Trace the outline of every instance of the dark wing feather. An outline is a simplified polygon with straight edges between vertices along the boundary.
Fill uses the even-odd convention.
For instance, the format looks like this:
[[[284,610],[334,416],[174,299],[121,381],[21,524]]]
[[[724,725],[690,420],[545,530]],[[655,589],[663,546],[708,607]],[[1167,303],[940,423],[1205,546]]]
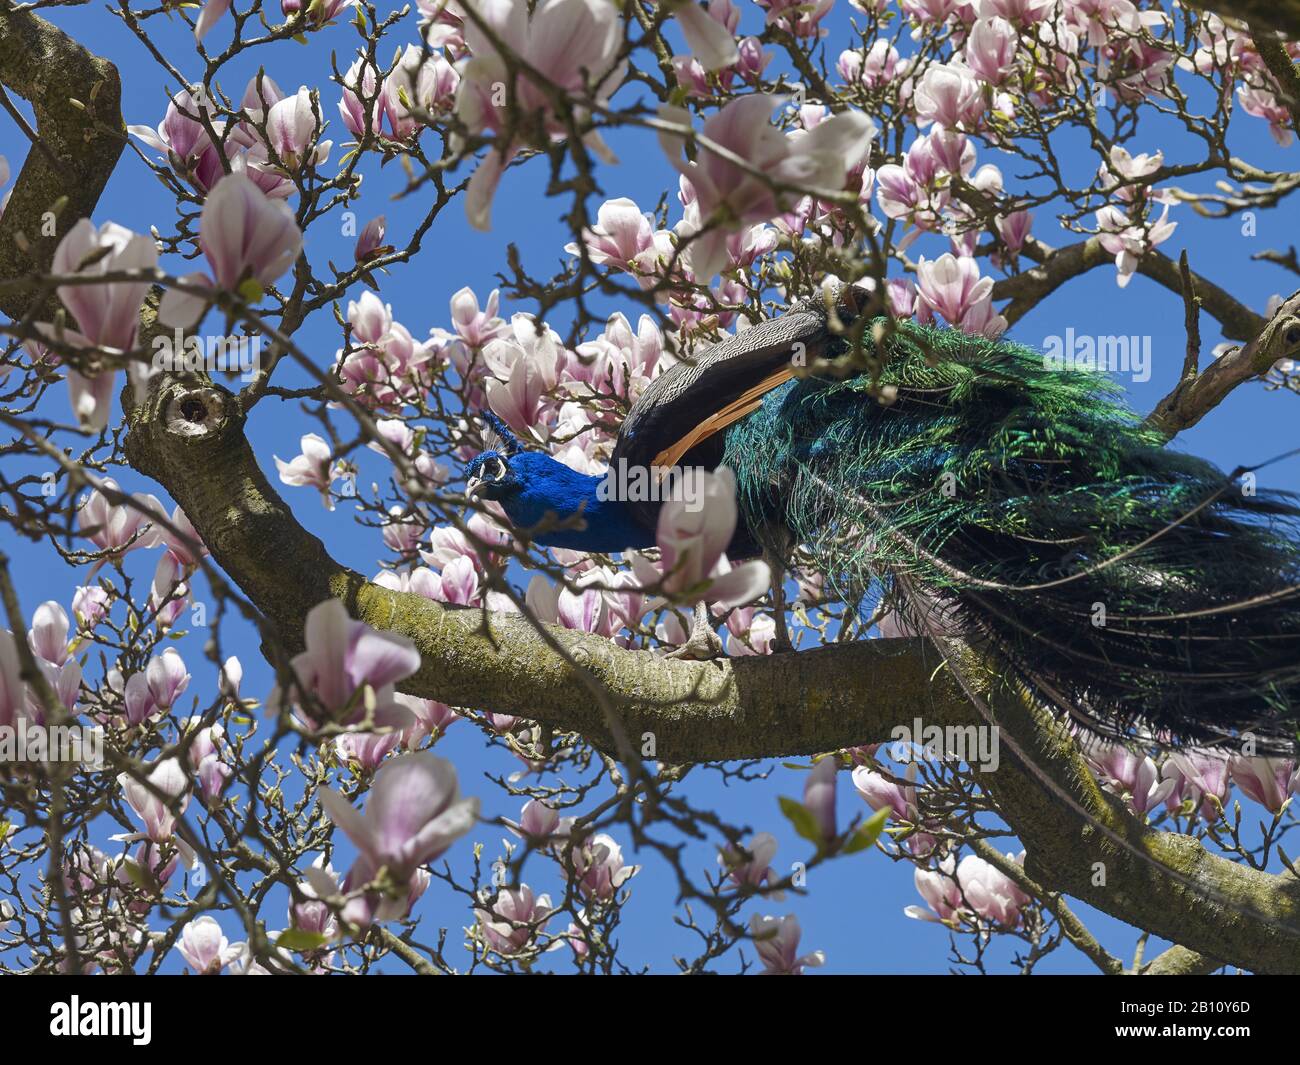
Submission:
[[[758,324],[711,347],[689,361],[683,361],[649,383],[620,427],[610,463],[615,466],[623,459],[629,468],[662,465],[666,453],[682,465],[697,465],[712,469],[722,461],[723,430],[764,393],[790,377],[780,371],[793,369],[800,344],[807,364],[820,357],[829,338],[826,313],[821,307],[804,305],[781,317]],[[656,526],[659,504],[651,502],[630,503],[637,520],[650,529]]]

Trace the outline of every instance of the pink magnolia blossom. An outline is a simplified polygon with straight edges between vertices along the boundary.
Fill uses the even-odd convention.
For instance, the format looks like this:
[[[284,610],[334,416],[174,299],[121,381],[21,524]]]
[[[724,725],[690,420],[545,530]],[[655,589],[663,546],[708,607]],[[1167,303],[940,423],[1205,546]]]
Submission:
[[[481,309],[476,295],[470,287],[466,286],[455,293],[451,298],[450,304],[451,318],[456,334],[473,348],[481,348],[491,340],[508,335],[510,331],[509,325],[497,315],[499,307],[499,291],[495,289],[490,293],[485,307]]]
[[[183,813],[188,804],[189,778],[184,768],[176,758],[169,758],[153,764],[146,776],[147,781],[163,796],[169,797],[169,801],[157,795],[148,786],[125,773],[119,775],[118,780],[128,805],[144,825],[144,837],[155,843],[166,843],[174,837],[177,816]],[[176,803],[176,814],[168,807]]]
[[[958,912],[963,906],[961,887],[954,876],[955,862],[951,856],[940,862],[936,870],[929,870],[917,867],[914,873],[914,885],[929,909],[913,905],[904,908],[906,916],[919,920],[942,923],[955,927],[958,920]]]
[[[476,551],[464,533],[452,526],[438,526],[429,533],[429,549],[420,551],[422,559],[432,567],[441,568],[456,558],[462,556],[475,557]]]
[[[183,578],[180,567],[172,553],[164,553],[159,560],[151,584],[148,606],[154,613],[156,622],[161,631],[170,628],[184,611],[189,594],[189,585]]]
[[[345,128],[359,140],[365,135],[368,125],[371,133],[379,132],[379,110],[380,106],[378,73],[367,57],[361,57],[354,61],[342,78],[342,94],[338,107]]]
[[[901,0],[900,5],[905,14],[923,24],[941,24],[945,22],[953,15],[960,5],[959,0]]]
[[[295,928],[322,936],[325,940],[332,940],[338,933],[338,922],[327,903],[321,901],[315,884],[309,879],[299,882],[297,886],[305,901],[292,903],[289,909],[291,925]],[[326,863],[323,855],[318,855],[312,866],[316,880],[330,883],[330,889],[324,893],[327,897],[338,895],[338,878],[333,868]]]
[[[96,627],[108,613],[111,601],[109,593],[96,584],[77,588],[73,597],[72,608],[79,630],[88,631]]]
[[[346,879],[351,890],[357,890],[374,881],[380,870],[385,870],[401,894],[381,895],[366,900],[370,920],[390,920],[403,915],[409,906],[408,891],[418,869],[443,854],[455,841],[469,832],[478,819],[479,801],[460,797],[456,772],[451,763],[425,751],[400,756],[388,762],[376,773],[364,813],[359,813],[340,793],[324,787],[317,794],[326,813],[360,851]]]
[[[596,632],[600,629],[604,613],[604,599],[599,589],[592,588],[575,590],[566,587],[561,590],[557,600],[557,614],[560,624],[567,628],[585,632]]]
[[[163,713],[163,708],[159,706],[153,693],[150,689],[146,673],[133,673],[126,681],[122,693],[123,699],[122,703],[125,713],[122,723],[123,727],[132,728]]]
[[[967,175],[974,169],[975,151],[970,138],[962,132],[936,127],[927,135],[916,140],[908,149],[907,166],[919,174],[924,172],[927,183],[943,173]],[[988,182],[978,175],[972,182],[979,181],[982,191],[990,191]],[[997,167],[989,167],[989,172],[998,175]]]
[[[1056,0],[980,0],[979,13],[983,18],[1001,17],[1016,25],[1028,25],[1041,21],[1050,15]]]
[[[917,295],[916,286],[909,278],[891,278],[886,283],[886,295],[890,312],[894,316],[900,318],[911,318],[916,312]]]
[[[191,678],[179,653],[175,648],[169,647],[162,654],[151,659],[146,668],[146,676],[149,689],[158,705],[165,709],[171,709],[176,700],[187,688]]]
[[[1275,93],[1253,86],[1239,85],[1237,89],[1238,101],[1245,112],[1253,116],[1266,120],[1269,124],[1270,133],[1280,147],[1290,147],[1294,135],[1291,126],[1291,113]]]
[[[239,685],[243,680],[243,663],[232,654],[221,665],[221,670],[217,676],[217,688],[225,697],[234,702],[239,702]]]
[[[215,975],[238,958],[243,946],[230,944],[214,917],[205,914],[189,922],[183,927],[177,948],[187,964],[197,975]]]
[[[14,727],[20,716],[25,716],[25,705],[27,701],[27,689],[21,678],[21,666],[13,636],[8,630],[0,629],[0,727]]]
[[[915,761],[908,766],[907,777],[908,783],[904,785],[887,778],[882,774],[865,766],[857,766],[852,773],[852,781],[858,792],[873,810],[888,808],[894,820],[915,823],[919,820],[915,782],[917,768]]]
[[[526,0],[493,0],[475,6],[482,20],[514,55],[571,98],[581,98],[590,83],[598,103],[604,104],[624,80],[626,63],[618,57],[623,39],[621,10],[604,0],[541,0],[530,14]],[[506,124],[500,86],[508,86],[506,96],[521,113],[539,114],[548,136],[566,136],[567,130],[553,113],[551,98],[532,78],[513,73],[486,34],[469,18],[463,25],[464,38],[472,57],[464,67],[456,101],[456,114],[471,134],[487,132],[502,133]],[[503,142],[492,145],[471,178],[465,207],[471,226],[489,229],[491,203],[502,173],[521,145]],[[587,146],[610,162],[615,160],[596,132],[585,136]]]
[[[803,806],[812,815],[823,841],[831,841],[837,835],[836,810],[836,789],[839,767],[837,756],[829,755],[818,761],[806,779],[803,798]]]
[[[1122,288],[1127,286],[1141,259],[1147,252],[1170,237],[1178,224],[1167,221],[1169,205],[1165,205],[1160,217],[1154,221],[1136,222],[1115,205],[1107,205],[1096,212],[1099,242],[1106,251],[1115,256],[1117,268],[1117,285]]]
[[[727,654],[732,657],[752,655],[765,655],[771,653],[775,641],[776,629],[774,618],[768,614],[760,614],[751,609],[743,609],[730,612],[727,621],[728,635],[726,643]],[[740,617],[744,617],[743,623]]]
[[[243,299],[255,300],[292,265],[301,251],[303,238],[292,209],[282,200],[270,198],[247,173],[233,173],[220,181],[207,197],[201,213],[199,245],[211,269],[212,277],[196,271],[182,279],[204,289],[216,288],[238,293]],[[187,327],[196,323],[214,293],[200,294],[171,289],[164,296],[158,316],[167,325]]]
[[[360,723],[371,712],[374,725],[404,727],[410,723],[410,713],[397,699],[393,684],[414,674],[420,667],[420,654],[408,639],[350,618],[341,600],[330,598],[314,606],[307,615],[304,632],[305,649],[290,661],[297,682],[293,699],[302,720],[312,725],[317,703],[331,719],[348,724]],[[268,701],[272,709],[277,709],[285,694],[277,687]],[[368,712],[363,692],[367,689],[373,694],[373,710]],[[312,706],[298,701],[298,689],[312,698]]]
[[[267,109],[285,99],[287,95],[273,79],[263,71],[250,78],[246,86],[241,102],[241,109],[247,118],[260,120],[266,117]],[[259,137],[255,122],[242,120],[232,135],[242,147],[251,147]]]
[[[1007,327],[1005,319],[993,312],[991,302],[992,278],[981,278],[976,260],[946,253],[935,260],[920,260],[917,269],[917,285],[921,303],[931,312],[941,314],[949,324],[960,328],[969,333],[978,333],[992,338],[1001,334]]]
[[[195,26],[194,33],[196,41],[201,41],[221,17],[228,12],[231,5],[231,0],[205,0]]]
[[[750,920],[750,932],[765,975],[802,975],[805,968],[823,966],[825,959],[825,953],[819,950],[805,955],[799,955],[799,947],[802,931],[796,916],[792,914],[781,917],[755,915]]]
[[[1138,12],[1125,0],[1128,11],[1117,23],[1126,23],[1119,34],[1107,30],[1107,39],[1101,50],[1103,66],[1107,79],[1121,102],[1135,104],[1152,95],[1165,95],[1177,55],[1152,39],[1152,35],[1159,35],[1170,23],[1169,17],[1164,11],[1152,10]],[[1115,4],[1111,10],[1117,10],[1121,5]]]
[[[223,761],[222,743],[224,738],[224,730],[220,723],[198,729],[191,741],[188,758],[191,767],[198,776],[200,793],[207,803],[220,797],[234,772],[233,768]],[[202,719],[192,719],[189,728],[197,725]]]
[[[487,724],[500,735],[504,735],[513,731],[522,719],[516,716],[489,712],[485,716]]]
[[[1228,755],[1221,751],[1191,747],[1171,753],[1163,769],[1163,774],[1168,777],[1176,777],[1179,781],[1180,798],[1190,798],[1198,807],[1199,816],[1209,825],[1221,817],[1231,785]]]
[[[282,201],[268,199],[247,177],[232,175],[219,183],[203,205],[200,228],[200,246],[211,267],[217,285],[235,291],[245,279],[251,279],[264,288],[280,277],[298,256],[302,246],[302,236],[291,208]]]
[[[704,598],[725,606],[735,606],[753,600],[769,587],[771,576],[766,563],[754,560],[728,570],[724,565],[724,552],[731,539],[738,518],[734,473],[726,467],[719,467],[715,472],[702,474],[703,492],[694,507],[680,499],[669,500],[661,506],[655,539],[661,553],[660,570],[664,592],[681,602],[694,602]]]
[[[630,198],[620,198],[603,202],[597,213],[597,224],[584,232],[583,241],[592,262],[629,272],[637,277],[643,288],[653,286],[663,250],[656,241],[656,232],[650,220]],[[579,254],[578,244],[570,242],[565,249],[572,255]]]
[[[201,558],[209,554],[207,547],[202,542],[192,524],[182,509],[177,505],[170,517],[170,529],[159,523],[157,527],[158,542],[163,545],[179,566],[186,568],[195,567]]]
[[[951,130],[961,128],[971,129],[977,125],[984,111],[985,103],[980,84],[969,67],[954,62],[928,67],[915,91],[913,102],[919,122],[923,125],[933,123]]]
[[[126,126],[127,132],[167,156],[174,168],[186,172],[193,169],[200,156],[206,151],[211,151],[212,143],[197,116],[210,110],[186,88],[182,88],[169,102],[164,115],[156,130],[148,126]]]
[[[335,509],[330,489],[336,474],[332,461],[332,452],[327,442],[317,434],[311,433],[302,436],[300,440],[301,454],[286,462],[277,456],[273,456],[282,483],[293,486],[309,486],[317,488],[321,494],[323,504],[330,510]]]
[[[563,345],[557,333],[543,325],[540,335],[533,320],[524,314],[516,314],[512,320],[512,337],[492,339],[483,350],[483,359],[491,373],[483,388],[489,407],[516,432],[544,442],[550,418],[546,399],[558,383],[558,371]]]
[[[168,857],[160,846],[148,841],[140,842],[133,854],[124,855],[113,871],[113,875],[126,899],[127,910],[140,916],[149,914],[161,893],[174,874],[178,864],[178,855],[171,853]]]
[[[385,215],[379,215],[368,222],[359,236],[354,252],[354,258],[357,263],[364,264],[392,249],[383,243],[386,235],[386,219]]]
[[[404,49],[390,74],[385,78],[379,100],[382,115],[387,122],[394,140],[405,141],[417,136],[425,128],[416,112],[435,113],[449,111],[454,104],[461,74],[437,51],[424,52],[419,46],[409,45]]]
[[[357,0],[280,0],[282,14],[289,19],[293,19],[301,12],[306,11],[306,19],[313,28],[321,27],[356,6]]]
[[[394,322],[391,305],[384,304],[376,293],[366,290],[360,296],[358,300],[349,301],[347,308],[347,320],[352,332],[352,337],[355,342],[362,344],[378,344],[392,329]]]
[[[431,597],[440,601],[457,605],[472,605],[477,599],[480,592],[478,573],[473,560],[466,556],[461,556],[448,563],[441,572],[436,594]]]
[[[894,164],[887,164],[876,171],[876,198],[882,210],[888,218],[912,219],[923,200],[923,188],[905,167]]]
[[[1093,768],[1104,787],[1127,798],[1134,812],[1143,814],[1153,810],[1166,799],[1176,786],[1177,780],[1170,778],[1163,779],[1151,758],[1123,744],[1086,737],[1079,742],[1086,761]]]
[[[739,60],[735,68],[737,72],[746,82],[753,84],[758,81],[773,58],[773,53],[764,50],[758,37],[749,36],[740,40],[738,49],[739,53]]]
[[[1275,815],[1280,812],[1292,788],[1292,780],[1296,767],[1294,760],[1277,757],[1249,757],[1235,754],[1230,760],[1229,767],[1232,778],[1242,792]]]
[[[674,16],[691,52],[705,70],[719,70],[734,65],[739,59],[739,52],[733,33],[739,14],[729,2],[724,6],[711,3],[708,12],[692,0],[687,0],[674,8]]]
[[[956,876],[966,902],[977,916],[1000,928],[1010,929],[1020,925],[1021,911],[1032,899],[1018,887],[1014,881],[984,859],[972,854],[963,858],[957,867]],[[1007,859],[1023,865],[1024,851],[1018,857],[1008,854]]]
[[[775,877],[771,862],[778,848],[778,841],[771,833],[757,833],[743,849],[729,846],[718,854],[719,864],[727,871],[728,879],[738,886],[752,890],[760,888]]]
[[[1126,182],[1138,182],[1159,170],[1164,162],[1163,152],[1159,150],[1151,154],[1143,153],[1134,156],[1120,145],[1113,145],[1109,153],[1109,166],[1103,164],[1098,168],[1099,185],[1106,190],[1114,190],[1114,196],[1124,202],[1131,202],[1137,197],[1139,189]]]
[[[548,895],[535,896],[531,888],[525,884],[517,888],[506,888],[498,892],[495,898],[487,897],[474,912],[480,931],[491,949],[502,955],[511,955],[523,952],[536,938],[552,914],[551,901]]]
[[[609,835],[601,833],[589,838],[573,850],[573,874],[577,888],[586,898],[609,901],[614,898],[619,888],[639,871],[640,866],[625,866],[621,848]]]
[[[1021,250],[1029,236],[1032,225],[1032,212],[1021,210],[1005,215],[997,216],[996,223],[999,233],[1007,247],[1014,254]]]
[[[519,823],[506,821],[511,833],[519,837],[539,843],[549,841],[561,825],[560,815],[542,800],[530,799],[522,808]]]
[[[841,53],[836,68],[847,83],[860,82],[873,88],[891,81],[895,76],[900,57],[899,52],[887,39],[874,40],[865,53],[849,50]]]
[[[1013,26],[1002,17],[980,18],[972,27],[963,50],[963,55],[967,65],[979,78],[991,85],[1001,85],[1015,69],[1016,54],[1019,43],[1019,35]]]
[[[317,113],[317,103],[309,89],[303,85],[295,94],[276,101],[270,106],[265,122],[267,143],[284,169],[294,171],[306,166],[316,166],[327,161],[333,142],[318,140],[323,120]]]
[[[153,239],[109,222],[97,227],[83,217],[63,237],[54,254],[51,269],[54,274],[75,274],[91,277],[128,270],[151,270],[157,267],[158,251]],[[76,321],[79,332],[93,345],[124,351],[132,348],[136,340],[141,307],[150,283],[146,280],[58,286],[56,292]]]
[[[374,772],[383,762],[386,756],[394,750],[402,741],[402,732],[390,731],[382,733],[352,732],[336,737],[335,748],[338,758],[345,763],[354,763],[365,773]]]
[[[422,518],[418,515],[407,515],[401,505],[395,505],[389,508],[388,519],[381,529],[381,536],[386,547],[403,558],[411,558],[416,554],[421,540],[428,530]]]
[[[159,542],[156,528],[149,519],[148,515],[161,515],[166,512],[159,500],[151,494],[136,493],[131,496],[136,505],[110,503],[98,488],[91,492],[78,511],[78,523],[81,530],[101,551],[115,555],[140,547],[153,547]],[[104,478],[101,483],[110,492],[121,493],[117,482],[111,478]]]
[[[395,698],[412,716],[413,722],[402,732],[402,741],[405,746],[412,748],[419,744],[423,739],[430,736],[437,738],[444,734],[460,717],[453,709],[446,704],[432,700],[420,698],[399,693]]]
[[[57,601],[50,600],[40,605],[33,614],[32,625],[28,632],[29,645],[35,654],[52,665],[61,666],[68,658],[68,634],[70,625],[67,613]]]
[[[660,130],[659,141],[671,164],[691,183],[701,225],[713,225],[690,242],[690,263],[696,278],[706,281],[725,266],[727,235],[751,224],[772,220],[785,209],[784,196],[774,191],[768,179],[812,192],[842,190],[850,170],[863,158],[876,131],[875,123],[861,112],[845,111],[813,127],[788,137],[769,122],[773,110],[787,102],[785,97],[754,94],[735,99],[706,119],[701,132],[710,144],[702,143],[697,160],[688,162],[681,159],[686,137],[676,131]],[[660,120],[682,128],[692,125],[689,112],[668,106],[660,111]],[[716,145],[747,162],[752,169],[742,167],[709,146]]]
[[[768,25],[775,25],[798,37],[809,37],[818,38],[826,36],[829,31],[819,25],[833,7],[834,0],[754,0],[757,5],[767,10],[766,21]]]

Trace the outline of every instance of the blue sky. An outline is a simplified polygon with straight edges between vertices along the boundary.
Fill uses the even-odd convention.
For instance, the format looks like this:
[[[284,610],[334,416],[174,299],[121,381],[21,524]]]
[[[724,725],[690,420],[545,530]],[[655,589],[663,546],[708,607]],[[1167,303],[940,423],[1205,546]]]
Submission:
[[[530,165],[508,173],[496,198],[492,233],[471,230],[458,203],[442,214],[417,261],[385,277],[381,295],[416,337],[448,322],[448,299],[465,284],[485,298],[512,242],[534,274],[545,274],[564,258],[566,200],[544,200],[545,173]],[[945,972],[946,932],[905,918],[902,907],[919,902],[909,867],[872,852],[835,861],[811,873],[807,898],[752,905],[754,912],[798,914],[804,929],[803,948],[827,951],[827,971],[897,973]],[[1022,320],[1010,335],[1034,347],[1064,332],[1151,336],[1154,369],[1149,382],[1128,384],[1131,404],[1149,410],[1177,379],[1185,343],[1180,300],[1140,275],[1120,290],[1112,268],[1100,268],[1069,285]],[[1296,232],[1294,207],[1260,212],[1254,236],[1243,235],[1240,220],[1210,221],[1179,205],[1170,215],[1180,226],[1162,250],[1175,258],[1185,248],[1194,268],[1261,312],[1271,293],[1291,291],[1288,274],[1249,257],[1266,248],[1285,248]],[[1177,444],[1229,468],[1259,461],[1294,447],[1298,398],[1247,385]],[[119,66],[123,79],[126,123],[156,125],[175,87],[118,19],[92,6],[44,13]],[[693,951],[691,936],[673,925],[675,884],[653,854],[631,855],[626,832],[615,831],[628,859],[642,864],[620,934],[628,963],[668,971],[673,954]],[[781,839],[776,868],[808,856],[777,811],[777,795],[800,795],[805,774],[774,764],[768,781],[726,788],[712,772],[697,772],[687,784],[693,803]],[[358,37],[345,22],[311,36],[308,46],[286,43],[256,56],[285,91],[317,84],[335,143],[348,139],[336,113],[337,87],[328,82],[331,51],[345,70]],[[129,148],[101,200],[95,222],[112,220],[141,232],[172,226],[172,202]],[[622,163],[599,171],[605,197],[630,196],[648,211],[677,181],[652,137],[632,132],[608,138]],[[327,513],[313,490],[284,488],[283,493],[305,526],[324,540],[335,557],[369,575],[383,552],[377,532],[355,524],[346,505]],[[464,791],[484,797],[485,813],[517,817],[519,801],[506,799],[483,776],[511,774],[519,763],[461,723],[437,747],[458,766]],[[51,597],[67,606],[84,573],[65,568],[48,547],[9,544],[25,612]],[[298,437],[316,426],[293,410],[276,411],[273,398],[260,405],[249,428],[254,448],[274,480],[273,453],[288,459],[298,453]],[[400,168],[369,169],[357,217],[387,214],[389,242],[403,245],[421,204],[390,199],[403,182]],[[264,698],[272,680],[250,628],[230,622],[223,631],[223,646],[244,661],[244,694]],[[1275,147],[1263,122],[1242,115],[1229,142],[1234,153],[1262,166],[1294,166],[1294,155]],[[420,939],[432,942],[437,925],[449,926],[454,944],[471,914],[435,884],[420,905],[426,917]],[[340,333],[329,315],[321,314],[298,334],[298,343],[323,367],[332,362]],[[326,224],[311,230],[306,251],[315,263],[349,261],[354,240]],[[200,653],[208,633],[197,629],[178,644],[194,676],[190,691],[207,702],[216,674]],[[1185,157],[1196,146],[1151,122],[1128,145],[1134,153],[1163,147],[1170,162]],[[179,19],[157,37],[158,46],[192,79],[201,71]],[[1111,951],[1127,958],[1137,937],[1133,929],[1082,908],[1090,927]],[[1261,472],[1261,487],[1300,489],[1300,462],[1293,460]],[[0,122],[0,147],[16,173],[26,145],[8,121]],[[1083,183],[1096,165],[1096,158],[1068,139],[1061,153]],[[851,43],[846,2],[830,18],[832,57]],[[1041,966],[1047,972],[1092,971],[1071,948],[1063,948]],[[1047,210],[1036,214],[1034,234],[1056,245],[1079,239],[1059,230]],[[839,792],[841,817],[867,811],[843,774]],[[222,87],[236,99],[256,67],[237,65]],[[359,484],[385,478],[385,462],[365,452]],[[125,488],[163,494],[157,485],[126,470],[114,472]],[[157,555],[140,551],[128,567],[147,581]],[[494,853],[502,832],[485,825],[472,835]],[[1202,316],[1205,357],[1220,339],[1216,323]],[[762,12],[746,3],[741,31],[759,32]],[[699,870],[715,868],[712,848],[689,850]],[[464,840],[449,853],[453,866],[465,867],[470,847]],[[242,938],[233,916],[218,915],[230,938]],[[414,12],[396,43],[416,41]],[[1214,177],[1187,179],[1187,188],[1208,191]],[[229,20],[215,28],[211,42],[227,40]],[[270,906],[267,924],[278,929],[282,913]],[[1015,165],[1003,168],[1008,188],[1015,188]],[[934,255],[943,248],[936,242],[916,247]],[[531,307],[506,303],[503,316]],[[554,891],[556,885],[542,877],[534,887]],[[1000,162],[994,154],[981,151],[979,162]],[[635,323],[640,306],[623,306]]]

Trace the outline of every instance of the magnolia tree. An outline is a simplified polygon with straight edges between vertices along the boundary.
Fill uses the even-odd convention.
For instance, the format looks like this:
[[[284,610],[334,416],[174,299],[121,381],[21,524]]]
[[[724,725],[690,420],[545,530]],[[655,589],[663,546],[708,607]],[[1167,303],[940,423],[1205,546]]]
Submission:
[[[1229,267],[1170,257],[1179,212],[1228,218],[1287,203],[1300,174],[1228,150],[1241,126],[1289,144],[1300,119],[1300,8],[1224,0],[1209,10],[1111,0],[708,0],[431,0],[389,11],[365,0],[213,0],[183,7],[117,1],[108,16],[137,41],[131,55],[100,56],[67,4],[2,4],[0,78],[13,131],[30,142],[0,217],[0,421],[3,425],[0,681],[0,965],[6,971],[227,973],[509,970],[625,971],[619,926],[685,928],[680,970],[803,972],[835,944],[805,942],[790,908],[823,863],[853,863],[862,878],[915,877],[915,938],[958,967],[985,969],[993,945],[1024,972],[1060,946],[1102,972],[1294,971],[1300,937],[1295,874],[1282,844],[1298,779],[1293,761],[1242,749],[1165,749],[1151,736],[1120,743],[1069,732],[1031,700],[988,691],[997,731],[955,759],[947,741],[985,723],[926,641],[833,596],[797,547],[780,597],[764,564],[724,558],[738,510],[725,468],[662,508],[656,548],[609,557],[540,548],[464,487],[463,463],[485,447],[487,411],[528,445],[588,474],[604,470],[620,420],[652,379],[722,337],[848,284],[869,318],[913,318],[995,338],[1088,272],[1152,279],[1187,332],[1186,362],[1150,418],[1172,438],[1242,385],[1263,405],[1300,386],[1292,364],[1300,302],[1228,290]],[[384,291],[433,256],[451,226],[488,230],[503,181],[571,234],[553,247],[510,248],[492,292],[460,288],[394,307]],[[697,796],[709,773],[742,795],[775,769],[795,796],[725,818]],[[111,174],[134,172],[153,228],[133,232],[99,201]],[[634,202],[610,142],[679,176],[654,202]],[[700,602],[725,638],[720,660],[673,657]],[[289,415],[301,425],[298,455],[255,454],[249,435]],[[481,734],[493,771],[458,775],[445,737]],[[302,525],[324,520],[367,551],[362,573]],[[122,78],[167,86],[149,113],[123,114]],[[1087,928],[1098,910],[1141,931],[1109,948]],[[356,236],[346,262],[313,251],[313,232]],[[677,902],[638,906],[637,885],[659,877]],[[888,743],[919,718],[947,739]],[[307,55],[314,75],[298,88],[276,70]],[[1294,250],[1265,252],[1283,275],[1300,272]],[[1202,340],[1199,309],[1223,334]]]

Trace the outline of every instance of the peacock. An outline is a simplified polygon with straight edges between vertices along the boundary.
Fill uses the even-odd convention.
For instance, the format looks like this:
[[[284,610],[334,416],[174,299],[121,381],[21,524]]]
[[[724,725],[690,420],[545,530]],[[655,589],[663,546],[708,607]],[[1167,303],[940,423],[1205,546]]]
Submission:
[[[1046,700],[1106,735],[1124,735],[1136,727],[1173,742],[1221,742],[1247,731],[1285,747],[1294,742],[1300,707],[1300,508],[1289,494],[1254,489],[1253,480],[1178,451],[1123,403],[1118,387],[1105,374],[1049,364],[1035,348],[911,321],[859,317],[851,300],[817,299],[737,334],[661,374],[647,386],[621,423],[610,464],[655,468],[728,466],[734,473],[741,518],[728,553],[734,560],[762,554],[774,564],[773,599],[782,648],[786,648],[783,562],[796,545],[810,554],[829,591],[901,633],[944,633],[989,648]],[[660,502],[602,498],[601,476],[578,473],[547,455],[527,449],[490,413],[491,434],[465,470],[468,495],[498,501],[512,524],[540,545],[609,553],[652,546]]]

